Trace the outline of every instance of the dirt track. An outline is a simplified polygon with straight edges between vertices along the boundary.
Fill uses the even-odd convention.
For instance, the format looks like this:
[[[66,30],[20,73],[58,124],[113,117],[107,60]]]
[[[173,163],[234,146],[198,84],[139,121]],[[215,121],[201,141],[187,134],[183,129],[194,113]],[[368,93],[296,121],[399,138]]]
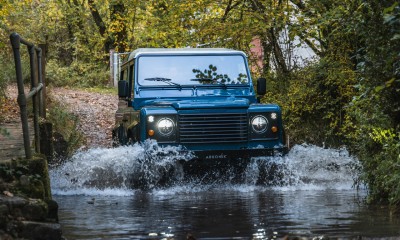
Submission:
[[[78,130],[82,132],[86,138],[86,147],[111,147],[111,132],[114,125],[114,115],[117,108],[118,98],[116,94],[100,93],[85,91],[86,90],[63,88],[48,88],[48,95],[60,102],[61,106],[65,106],[70,112],[78,117],[80,121],[79,123]],[[19,109],[16,101],[17,95],[17,88],[14,84],[7,88],[8,103],[4,109],[2,109],[3,122],[20,122]]]
[[[111,147],[111,132],[114,125],[114,115],[117,108],[118,100],[117,95],[112,94],[96,93],[83,90],[60,88],[55,88],[51,90],[51,96],[57,100],[69,110],[70,112],[79,117],[80,120],[78,128],[83,133],[86,138],[86,147]]]

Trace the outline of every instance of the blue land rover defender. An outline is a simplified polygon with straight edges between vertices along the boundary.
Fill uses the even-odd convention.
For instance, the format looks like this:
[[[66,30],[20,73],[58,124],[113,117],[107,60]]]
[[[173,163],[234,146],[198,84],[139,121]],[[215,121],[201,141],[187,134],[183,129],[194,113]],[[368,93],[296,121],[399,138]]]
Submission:
[[[254,90],[247,61],[246,54],[240,51],[225,49],[200,49],[186,48],[184,49],[138,49],[130,53],[127,59],[122,66],[118,85],[119,105],[116,115],[116,126],[113,131],[114,142],[121,145],[153,139],[160,145],[182,146],[186,150],[194,153],[198,159],[215,160],[233,159],[241,157],[264,156],[286,151],[284,132],[280,107],[273,104],[260,104]],[[257,79],[257,92],[259,96],[265,94],[266,88],[266,79]]]

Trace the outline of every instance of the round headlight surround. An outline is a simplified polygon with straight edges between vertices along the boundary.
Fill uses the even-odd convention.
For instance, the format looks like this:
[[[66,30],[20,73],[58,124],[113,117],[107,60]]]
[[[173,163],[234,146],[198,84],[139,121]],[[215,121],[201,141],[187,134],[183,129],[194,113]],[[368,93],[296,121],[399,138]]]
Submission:
[[[258,116],[254,116],[251,121],[251,126],[253,131],[258,134],[261,134],[266,132],[268,128],[268,121],[266,117],[262,115],[256,115]]]
[[[157,127],[158,133],[162,135],[163,136],[169,136],[173,134],[175,128],[175,124],[173,120],[169,118],[165,117],[162,117],[157,123]]]

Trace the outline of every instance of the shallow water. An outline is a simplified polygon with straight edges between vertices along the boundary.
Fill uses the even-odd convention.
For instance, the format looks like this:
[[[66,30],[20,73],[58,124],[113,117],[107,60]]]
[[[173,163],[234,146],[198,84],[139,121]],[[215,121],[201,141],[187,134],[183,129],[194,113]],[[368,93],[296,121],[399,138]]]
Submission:
[[[354,188],[354,182],[358,180],[361,169],[358,160],[350,156],[345,149],[325,149],[314,146],[300,145],[293,147],[287,156],[281,157],[266,157],[253,159],[246,170],[244,183],[235,184],[228,180],[212,182],[205,184],[197,179],[190,181],[181,181],[175,176],[175,181],[167,187],[156,185],[163,172],[178,168],[177,160],[188,160],[190,156],[181,156],[176,149],[159,149],[151,141],[142,146],[134,146],[111,149],[91,149],[77,154],[68,162],[50,171],[54,199],[59,203],[59,215],[64,235],[68,239],[185,239],[187,235],[191,234],[198,239],[266,239],[298,236],[313,237],[319,236],[353,238],[358,236],[371,237],[400,237],[400,216],[391,215],[387,209],[367,207],[364,203],[367,191],[362,185],[358,190]],[[279,177],[271,181],[259,181],[260,173],[270,168],[270,162],[275,166],[275,172]],[[145,180],[150,190],[144,191],[131,187],[132,180],[138,176]],[[159,152],[167,152],[166,156],[157,156]],[[174,171],[180,176],[180,171]]]
[[[173,237],[177,239],[184,239],[188,233],[199,239],[219,239],[223,238],[264,239],[273,237],[296,236],[314,237],[318,236],[339,237],[355,237],[359,236],[376,237],[400,236],[399,218],[391,218],[386,209],[369,209],[360,202],[361,194],[350,190],[313,190],[285,191],[259,188],[250,190],[245,187],[234,187],[230,188],[224,187],[194,192],[175,190],[154,191],[150,193],[137,192],[129,196],[95,196],[94,204],[87,204],[92,201],[93,196],[55,196],[60,206],[60,221],[63,227],[63,233],[69,239],[105,239],[160,238]]]

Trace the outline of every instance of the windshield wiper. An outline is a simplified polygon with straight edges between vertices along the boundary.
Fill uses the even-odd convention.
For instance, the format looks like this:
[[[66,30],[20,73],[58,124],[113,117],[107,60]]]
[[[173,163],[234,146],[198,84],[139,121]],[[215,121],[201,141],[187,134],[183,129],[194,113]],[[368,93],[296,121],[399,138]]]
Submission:
[[[166,83],[170,85],[173,85],[181,87],[181,85],[177,83],[171,82],[172,79],[168,78],[158,77],[154,77],[152,78],[146,78],[143,80],[152,81],[157,81]]]
[[[208,78],[193,78],[195,79],[190,79],[190,81],[195,81],[199,82],[203,84],[207,84],[216,85],[217,83],[218,82],[214,79]]]
[[[208,78],[193,78],[195,79],[190,79],[190,81],[200,81],[198,82],[203,81],[212,82],[215,80]]]

